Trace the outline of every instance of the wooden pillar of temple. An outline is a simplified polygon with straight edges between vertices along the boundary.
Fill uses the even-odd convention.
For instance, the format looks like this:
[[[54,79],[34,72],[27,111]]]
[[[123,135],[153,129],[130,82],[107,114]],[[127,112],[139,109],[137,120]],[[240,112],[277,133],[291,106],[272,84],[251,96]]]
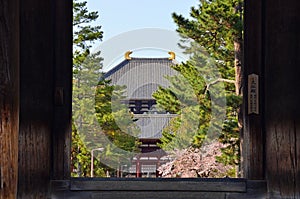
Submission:
[[[136,178],[142,177],[141,168],[141,166],[140,157],[137,157],[136,164]]]

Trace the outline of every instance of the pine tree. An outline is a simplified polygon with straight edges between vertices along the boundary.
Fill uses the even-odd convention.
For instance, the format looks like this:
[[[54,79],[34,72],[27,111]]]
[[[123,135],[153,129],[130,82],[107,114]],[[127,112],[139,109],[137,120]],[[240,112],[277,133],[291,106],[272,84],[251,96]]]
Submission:
[[[217,121],[215,122],[211,122],[213,117],[217,117],[218,113],[214,110],[217,108],[212,107],[211,97],[218,98],[221,100],[225,94],[222,89],[218,89],[217,85],[213,85],[214,89],[208,90],[206,82],[205,74],[204,70],[209,70],[213,68],[211,60],[207,59],[207,57],[201,53],[195,53],[190,61],[181,64],[170,66],[181,75],[172,76],[167,78],[171,84],[171,86],[167,88],[160,87],[152,96],[157,100],[158,107],[166,110],[167,111],[178,115],[170,121],[170,123],[163,131],[160,147],[168,151],[182,149],[190,146],[197,147],[201,147],[206,137],[208,140],[212,136],[207,136],[208,132],[217,131],[221,128],[221,124]],[[195,60],[200,60],[202,68],[198,66],[199,62],[194,64]],[[214,94],[208,91],[212,91],[216,92],[216,89],[218,94]],[[222,104],[216,104],[215,102],[214,106],[219,106]],[[222,111],[222,107],[218,108]]]
[[[100,71],[101,67],[100,61],[102,60],[98,53],[96,54],[90,54],[90,49],[94,41],[102,40],[102,35],[101,26],[91,26],[90,23],[98,19],[99,16],[97,12],[89,12],[87,9],[87,2],[85,1],[74,0],[73,3],[73,76],[73,100],[72,105],[73,113],[71,158],[72,176],[75,177],[85,177],[90,176],[90,158],[91,156],[89,148],[93,143],[86,142],[94,137],[93,133],[87,133],[94,131],[96,122],[93,111],[94,103],[93,97],[95,92],[93,89],[97,85],[98,79],[101,75]],[[94,173],[104,177],[103,169],[96,166],[94,169]],[[87,132],[84,134],[81,132]]]
[[[243,27],[242,22],[243,0],[200,0],[198,7],[192,7],[190,13],[191,19],[187,19],[181,15],[174,13],[172,15],[182,39],[181,45],[190,56],[190,60],[174,67],[184,78],[176,77],[168,77],[172,84],[171,88],[160,88],[154,95],[159,106],[180,116],[173,118],[169,125],[163,132],[162,142],[161,146],[169,149],[179,147],[193,136],[191,142],[194,147],[198,147],[202,145],[204,140],[209,136],[209,130],[216,131],[222,130],[219,139],[221,143],[229,144],[223,150],[222,156],[218,157],[218,161],[228,164],[234,165],[239,164],[239,134],[240,128],[238,120],[239,108],[241,102],[242,62],[242,48],[243,40],[242,33]],[[212,108],[217,106],[213,102],[212,97],[215,96],[217,101],[222,99],[226,94],[226,118],[224,124],[214,123]],[[192,124],[200,124],[193,129],[190,125],[185,125],[185,121],[182,120],[182,111],[187,112],[189,122],[194,121]],[[184,105],[189,99],[193,99],[192,93],[196,98],[197,105],[190,102],[188,108]],[[187,92],[187,84],[182,83],[183,79],[191,86],[194,92]],[[211,57],[214,61],[215,68],[211,68],[207,57]],[[220,112],[215,114],[222,114],[222,107],[217,107]],[[214,76],[214,74],[220,74],[220,76]],[[221,86],[225,84],[225,89]],[[208,126],[213,126],[212,130]]]
[[[192,6],[190,14],[193,19],[187,19],[182,16],[175,13],[172,14],[174,21],[178,27],[177,31],[180,33],[183,38],[188,38],[193,39],[196,43],[205,48],[211,57],[218,61],[217,63],[219,71],[221,72],[224,79],[228,79],[235,80],[235,91],[237,95],[241,94],[241,76],[242,71],[241,69],[243,61],[242,56],[243,37],[242,33],[243,29],[243,21],[242,17],[243,5],[243,0],[201,0],[197,8]]]
[[[103,135],[109,140],[106,142],[104,154],[102,157],[103,162],[108,163],[110,167],[114,170],[118,170],[120,165],[131,165],[130,159],[139,151],[138,147],[140,144],[138,137],[140,133],[140,130],[133,121],[134,120],[133,115],[129,111],[127,106],[123,103],[124,97],[123,95],[124,91],[124,86],[111,85],[109,80],[102,79],[98,84],[96,91],[95,98],[95,107],[96,115],[98,122],[101,127]]]
[[[110,80],[104,80],[99,81],[96,91],[95,98],[95,106],[96,116],[100,126],[103,132],[110,141],[119,148],[131,152],[137,152],[138,141],[138,137],[140,133],[140,129],[135,125],[133,115],[129,111],[127,106],[123,102],[124,98],[123,94],[125,89],[123,86],[113,85],[110,84]]]
[[[99,18],[98,12],[94,11],[88,11],[87,6],[87,1],[73,0],[73,61],[74,67],[73,67],[76,72],[77,66],[81,66],[79,65],[86,60],[85,59],[89,54],[90,56],[90,49],[92,46],[93,42],[101,40],[103,36],[103,32],[101,30],[101,26],[94,26],[90,25],[92,21],[93,22],[95,21]]]
[[[73,35],[73,99],[72,107],[73,111],[72,144],[71,164],[73,168],[72,176],[82,177],[86,177],[90,176],[90,166],[91,150],[97,148],[105,148],[100,157],[101,162],[96,158],[93,160],[94,168],[93,172],[95,177],[102,177],[106,176],[106,172],[113,173],[120,163],[129,165],[128,159],[123,153],[133,154],[138,151],[138,138],[139,131],[133,123],[131,115],[125,105],[121,104],[123,89],[125,88],[111,85],[109,81],[103,80],[102,65],[102,60],[100,52],[91,54],[90,50],[94,42],[102,39],[102,35],[101,26],[91,26],[91,22],[95,21],[99,18],[98,12],[88,11],[86,1],[73,0],[73,26],[74,30]],[[122,129],[128,129],[130,133],[122,131]],[[120,102],[115,104],[111,101]]]

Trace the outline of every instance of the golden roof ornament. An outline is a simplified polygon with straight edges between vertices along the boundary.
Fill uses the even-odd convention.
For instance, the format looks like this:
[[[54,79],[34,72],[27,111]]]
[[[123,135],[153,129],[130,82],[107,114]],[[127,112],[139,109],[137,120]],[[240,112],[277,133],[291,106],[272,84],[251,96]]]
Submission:
[[[130,54],[132,54],[132,51],[127,51],[125,54],[125,59],[127,60],[131,60]]]
[[[174,60],[176,56],[174,52],[171,51],[167,53],[170,54],[169,60]]]

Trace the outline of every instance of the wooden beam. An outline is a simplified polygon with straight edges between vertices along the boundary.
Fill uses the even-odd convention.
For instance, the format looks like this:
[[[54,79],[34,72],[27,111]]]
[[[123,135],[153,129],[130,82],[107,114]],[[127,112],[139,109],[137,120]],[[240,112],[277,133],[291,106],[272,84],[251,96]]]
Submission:
[[[246,179],[212,179],[178,178],[163,178],[155,178],[151,179],[147,178],[129,179],[105,179],[98,179],[94,180],[88,179],[72,179],[70,182],[70,190],[75,191],[190,191],[221,192],[246,192]]]
[[[215,199],[241,199],[266,198],[266,181],[251,181],[243,179],[165,179],[127,179],[123,178],[121,179],[97,179],[89,180],[71,179],[71,181],[53,181],[51,184],[51,196],[54,198],[60,198],[62,197],[66,199],[81,198],[129,198],[134,199],[147,198],[170,199],[168,198],[185,199],[189,198],[192,199],[196,198]]]

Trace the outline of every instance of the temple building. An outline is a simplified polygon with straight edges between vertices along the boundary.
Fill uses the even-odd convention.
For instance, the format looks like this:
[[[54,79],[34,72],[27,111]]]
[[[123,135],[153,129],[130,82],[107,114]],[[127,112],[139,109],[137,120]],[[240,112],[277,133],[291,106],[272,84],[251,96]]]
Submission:
[[[169,66],[177,63],[175,59],[175,53],[169,51],[170,57],[168,58],[138,58],[130,57],[131,51],[125,52],[125,60],[114,67],[105,74],[105,78],[111,80],[111,84],[116,85],[124,86],[126,87],[124,95],[126,97],[123,101],[128,107],[128,108],[134,115],[136,125],[140,128],[141,132],[139,136],[141,153],[137,156],[133,158],[131,166],[126,171],[129,176],[144,177],[157,177],[158,175],[156,170],[160,164],[164,163],[168,160],[163,157],[167,154],[161,149],[157,145],[162,135],[162,130],[175,115],[165,111],[159,111],[156,107],[156,101],[151,95],[157,90],[159,86],[168,87],[170,83],[164,76],[173,76],[177,74],[177,72]]]
[[[167,199],[184,199],[189,198],[226,199],[300,199],[300,94],[299,90],[300,80],[300,29],[299,0],[264,0],[260,1],[244,0],[243,21],[244,28],[243,41],[243,95],[242,112],[243,130],[241,134],[241,178],[217,178],[211,179],[195,178],[183,179],[149,178],[126,179],[102,178],[72,178],[70,174],[71,168],[72,96],[72,86],[73,2],[68,0],[11,0],[7,1],[1,0],[0,5],[0,106],[1,113],[0,122],[0,199],[67,199],[82,198],[121,199],[126,198],[135,199],[146,198]],[[258,111],[248,111],[251,100],[251,79],[254,74],[258,76],[256,91],[259,98],[256,105]],[[124,60],[129,66],[139,59]],[[132,74],[135,79],[142,74]],[[126,65],[119,68],[124,70]]]

